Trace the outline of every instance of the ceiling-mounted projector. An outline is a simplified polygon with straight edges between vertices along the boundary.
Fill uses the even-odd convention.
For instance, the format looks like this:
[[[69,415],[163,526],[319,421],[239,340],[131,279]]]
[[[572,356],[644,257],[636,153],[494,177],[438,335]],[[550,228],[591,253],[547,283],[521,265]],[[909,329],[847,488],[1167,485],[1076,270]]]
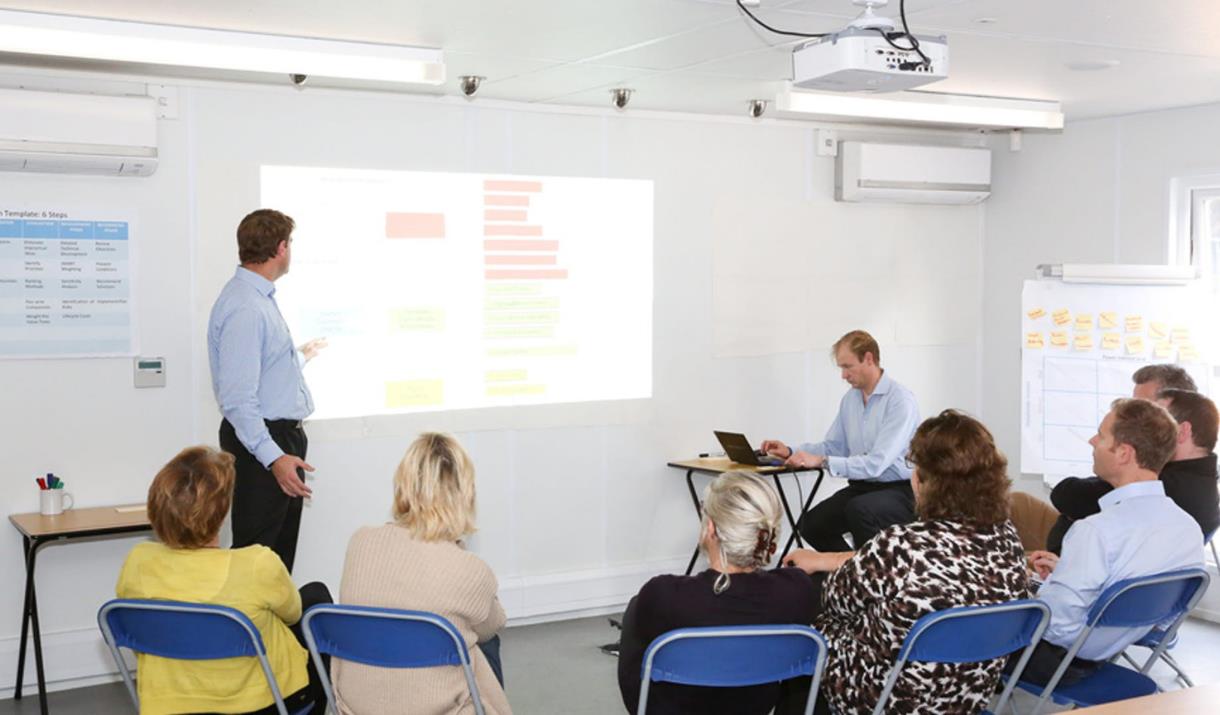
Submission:
[[[887,32],[884,28],[851,26],[843,30],[800,45],[793,50],[793,85],[803,89],[833,91],[862,91],[885,92],[909,89],[947,78],[948,74],[948,45],[945,37],[916,36],[919,48],[927,58],[927,62],[913,49],[900,49],[883,34]]]

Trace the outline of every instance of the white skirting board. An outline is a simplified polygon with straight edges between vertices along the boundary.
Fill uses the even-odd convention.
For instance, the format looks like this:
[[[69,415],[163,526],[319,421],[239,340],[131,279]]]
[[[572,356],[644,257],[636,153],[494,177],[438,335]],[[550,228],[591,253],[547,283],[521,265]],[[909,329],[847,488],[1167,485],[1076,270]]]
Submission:
[[[686,559],[669,559],[610,568],[585,570],[537,576],[506,578],[501,581],[500,597],[508,615],[510,626],[561,620],[621,611],[630,599],[650,577],[663,573],[681,573],[686,567]],[[42,643],[49,691],[90,686],[119,679],[114,664],[97,628],[56,630],[53,614],[40,614],[43,621]],[[19,643],[18,637],[0,638],[0,698],[12,698]],[[23,691],[26,697],[37,697],[37,682],[31,642],[28,646]]]

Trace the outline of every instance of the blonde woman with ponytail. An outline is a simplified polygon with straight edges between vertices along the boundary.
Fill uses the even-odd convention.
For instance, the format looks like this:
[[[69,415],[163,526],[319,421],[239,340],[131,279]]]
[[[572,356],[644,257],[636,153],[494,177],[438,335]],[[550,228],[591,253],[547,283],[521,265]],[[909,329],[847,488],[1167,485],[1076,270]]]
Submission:
[[[421,434],[409,447],[394,475],[392,522],[381,526],[361,528],[351,537],[346,556],[340,597],[341,603],[434,612],[450,620],[464,638],[469,650],[484,711],[489,715],[504,715],[512,713],[502,687],[498,634],[507,620],[497,596],[498,582],[490,567],[477,556],[465,550],[462,540],[475,532],[475,472],[472,460],[453,436],[432,432]],[[336,659],[332,668],[338,705],[344,715],[374,715],[385,714],[430,715],[474,713],[474,709],[460,668],[384,669]]]
[[[624,616],[618,675],[623,702],[629,712],[637,712],[643,654],[652,640],[666,632],[683,627],[811,623],[814,615],[815,591],[809,576],[795,568],[768,569],[774,559],[783,510],[776,492],[759,476],[743,472],[726,472],[713,481],[704,495],[700,546],[708,559],[708,570],[693,576],[657,576],[650,580],[630,603]],[[684,713],[749,715],[769,713],[782,700],[804,698],[809,678],[784,683],[735,688],[706,688],[660,683],[650,686],[648,713]]]

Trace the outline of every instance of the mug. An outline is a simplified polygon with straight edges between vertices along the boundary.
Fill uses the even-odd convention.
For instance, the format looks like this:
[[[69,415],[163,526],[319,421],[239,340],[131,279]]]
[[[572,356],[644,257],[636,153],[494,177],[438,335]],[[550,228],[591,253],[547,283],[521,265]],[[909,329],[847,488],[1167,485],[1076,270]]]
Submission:
[[[62,514],[65,510],[71,509],[73,505],[73,500],[71,494],[61,489],[48,489],[40,491],[40,512],[42,515],[51,516]]]

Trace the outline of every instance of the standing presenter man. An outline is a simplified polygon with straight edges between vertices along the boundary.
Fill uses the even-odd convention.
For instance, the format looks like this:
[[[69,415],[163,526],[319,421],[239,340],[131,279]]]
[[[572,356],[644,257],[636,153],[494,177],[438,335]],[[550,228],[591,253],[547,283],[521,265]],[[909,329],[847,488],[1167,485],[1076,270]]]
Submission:
[[[240,266],[221,291],[211,311],[208,329],[208,349],[213,389],[223,418],[219,432],[220,447],[235,456],[236,477],[231,520],[234,549],[258,543],[275,550],[290,573],[293,567],[304,497],[312,495],[303,473],[314,469],[304,460],[308,442],[301,423],[313,410],[313,402],[302,373],[302,366],[327,344],[324,339],[311,340],[297,349],[274,298],[274,282],[289,271],[294,220],[276,210],[260,209],[244,217],[237,230]]]
[[[910,478],[912,469],[905,462],[912,436],[919,424],[918,404],[912,392],[890,378],[880,366],[880,349],[875,339],[866,331],[856,330],[846,334],[833,344],[833,353],[842,377],[852,388],[842,397],[837,415],[822,442],[802,444],[794,448],[776,440],[765,440],[761,449],[795,467],[827,467],[833,476],[847,478],[848,485],[810,510],[799,523],[801,534],[815,550],[836,552],[857,549],[884,528],[914,521],[914,499]],[[848,532],[854,537],[850,547],[842,536]]]

